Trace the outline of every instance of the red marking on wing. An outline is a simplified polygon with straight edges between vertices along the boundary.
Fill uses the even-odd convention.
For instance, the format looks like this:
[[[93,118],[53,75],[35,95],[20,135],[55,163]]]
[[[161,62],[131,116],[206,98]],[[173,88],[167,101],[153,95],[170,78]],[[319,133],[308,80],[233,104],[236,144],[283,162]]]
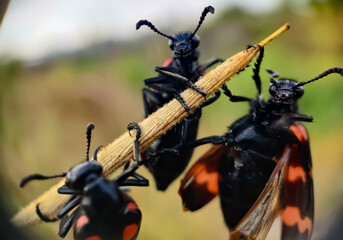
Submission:
[[[303,143],[307,141],[308,141],[309,137],[308,138],[308,134],[304,126],[300,125],[291,125],[289,129],[295,134],[299,141]]]
[[[275,219],[280,213],[280,206],[279,208],[281,190],[283,181],[283,177],[287,169],[288,165],[289,158],[291,151],[291,147],[287,146],[284,151],[273,171],[269,179],[260,195],[254,204],[244,217],[240,221],[234,229],[230,229],[230,239],[265,239]]]
[[[92,237],[87,237],[86,240],[100,240],[102,239],[98,236],[90,236]]]
[[[219,178],[218,171],[218,165],[220,160],[225,157],[226,149],[225,145],[218,145],[213,147],[196,162],[181,181],[179,192],[183,202],[184,209],[194,211],[202,207],[212,200],[218,193],[218,182]]]
[[[85,215],[81,216],[77,221],[76,224],[76,228],[79,228],[89,223],[89,218],[86,216]]]
[[[162,66],[165,67],[169,66],[174,59],[173,58],[172,56],[171,58],[169,58],[163,62]]]
[[[203,169],[199,169],[202,170],[195,178],[195,182],[199,184],[199,185],[203,184],[207,184],[206,185],[207,190],[211,193],[216,194],[218,193],[218,173],[211,173],[207,172],[206,166],[202,166],[199,168],[205,168]]]
[[[130,201],[127,205],[126,209],[129,210],[134,210],[138,209],[138,207],[135,203],[131,202]]]
[[[123,240],[130,240],[134,237],[137,232],[138,228],[138,225],[136,224],[131,224],[127,226],[126,226],[123,231]]]
[[[296,136],[300,142],[286,147],[263,191],[255,203],[246,215],[230,233],[230,239],[265,239],[274,220],[280,213],[282,216],[282,239],[286,239],[309,240],[311,235],[313,226],[313,200],[312,169],[311,157],[307,132],[304,126],[300,125],[294,125],[289,128]]]
[[[301,218],[301,216],[300,211],[298,207],[287,206],[283,212],[282,215],[282,223],[288,226],[296,226],[297,224],[297,227],[300,233],[304,233],[307,229],[309,233],[312,232],[312,220],[308,217]]]
[[[289,166],[288,173],[288,181],[292,182],[296,182],[299,179],[301,179],[304,184],[306,181],[306,174],[303,168],[299,166],[295,167],[291,166]]]
[[[308,134],[306,128],[299,124],[290,126],[290,130],[295,134],[299,141],[291,146],[291,153],[289,159],[289,164],[284,176],[284,182],[282,190],[281,206],[282,206],[281,212],[282,218],[282,239],[310,239],[312,232],[312,227],[314,212],[314,202],[311,155]]]

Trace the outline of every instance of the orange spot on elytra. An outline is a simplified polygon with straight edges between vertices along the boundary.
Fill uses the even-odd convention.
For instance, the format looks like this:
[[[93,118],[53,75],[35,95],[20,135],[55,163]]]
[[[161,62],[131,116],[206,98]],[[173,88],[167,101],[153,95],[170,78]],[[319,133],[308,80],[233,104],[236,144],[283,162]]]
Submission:
[[[86,240],[100,240],[102,239],[98,236],[93,236],[86,238]]]
[[[133,210],[138,209],[138,207],[135,203],[131,202],[130,201],[127,205],[127,210]]]
[[[306,180],[306,174],[303,168],[298,166],[297,167],[289,166],[288,175],[288,180],[291,182],[295,182],[300,178],[305,184]]]
[[[312,232],[312,221],[309,217],[305,217],[304,219],[301,218],[300,211],[298,207],[287,206],[285,210],[283,211],[282,216],[282,223],[288,226],[293,226],[297,225],[298,229],[300,233],[304,233],[307,229],[309,234]]]
[[[124,228],[123,235],[123,240],[128,240],[132,239],[135,235],[138,229],[138,225],[136,224],[131,224],[129,225]]]
[[[172,56],[171,58],[168,58],[167,61],[166,59],[162,65],[163,67],[167,67],[173,60]]]
[[[204,184],[204,182],[207,186],[207,190],[212,193],[214,194],[218,193],[218,173],[214,172],[212,173],[208,173],[205,168],[204,170],[206,171],[201,171],[201,173],[197,175],[195,181],[199,184]]]
[[[81,216],[77,221],[76,224],[76,228],[79,228],[87,224],[88,222],[89,224],[89,218],[86,216],[85,215]]]
[[[308,140],[308,135],[306,129],[305,130],[304,126],[300,125],[292,125],[291,127],[290,125],[290,130],[293,131],[293,132],[299,140],[301,142],[306,142],[304,141]]]

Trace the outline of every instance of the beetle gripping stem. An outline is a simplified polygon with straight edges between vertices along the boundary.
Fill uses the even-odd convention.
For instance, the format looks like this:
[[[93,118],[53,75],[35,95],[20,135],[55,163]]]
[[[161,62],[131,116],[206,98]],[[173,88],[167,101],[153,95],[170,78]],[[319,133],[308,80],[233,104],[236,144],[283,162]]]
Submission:
[[[258,53],[260,49],[259,45],[264,46],[280,34],[289,28],[288,23],[257,45],[238,53],[216,67],[198,80],[195,85],[209,96],[213,94],[227,81],[242,69],[246,67],[250,62]],[[183,119],[189,114],[179,103],[175,98],[139,123],[141,129],[140,146],[140,151],[146,149],[153,141],[157,139]],[[38,202],[40,209],[47,217],[54,217],[67,199],[68,196],[62,195],[57,193],[57,189],[65,183],[63,179],[27,206],[14,216],[12,220],[16,225],[25,226],[34,224],[40,222],[40,220],[36,213],[36,206]],[[130,160],[133,156],[133,150],[132,145],[135,138],[130,136],[128,130],[111,143],[105,147],[100,149],[98,153],[98,160],[103,167],[103,172],[104,176],[108,176],[113,173],[116,169]],[[187,105],[193,110],[200,106],[205,102],[205,98],[197,92],[191,89],[186,89],[181,95]]]

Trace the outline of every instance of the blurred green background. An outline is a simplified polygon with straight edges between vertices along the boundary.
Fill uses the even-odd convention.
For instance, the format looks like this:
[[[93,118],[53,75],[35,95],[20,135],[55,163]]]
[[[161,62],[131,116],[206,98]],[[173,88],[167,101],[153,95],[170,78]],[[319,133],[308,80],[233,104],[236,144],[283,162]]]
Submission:
[[[18,184],[21,178],[32,173],[56,174],[67,170],[83,160],[85,153],[85,128],[88,122],[94,122],[96,127],[92,138],[92,148],[109,143],[126,130],[128,122],[142,120],[144,114],[141,93],[144,79],[155,76],[154,67],[159,65],[172,54],[165,39],[146,29],[148,33],[140,39],[141,31],[136,32],[137,38],[127,42],[110,41],[93,45],[73,53],[50,56],[34,64],[17,59],[2,57],[0,61],[0,133],[1,189],[2,201],[11,216],[55,183],[54,180],[32,183],[20,190]],[[272,69],[279,72],[280,76],[305,81],[332,67],[343,67],[343,1],[331,1],[281,1],[277,8],[264,12],[247,11],[243,8],[228,8],[219,15],[209,16],[199,31],[201,63],[212,57],[227,58],[251,44],[257,43],[286,22],[290,23],[291,29],[266,47],[261,76],[265,98],[269,97],[268,90],[269,76],[264,69]],[[343,78],[336,74],[305,86],[305,93],[300,102],[300,113],[314,116],[314,122],[306,124],[310,133],[315,191],[315,214],[314,239],[324,239],[342,206],[343,184],[341,177],[343,169],[343,106]],[[138,171],[151,180],[151,188],[132,188],[131,194],[143,212],[143,221],[138,239],[228,239],[228,232],[223,222],[218,199],[195,213],[182,212],[181,202],[177,193],[179,180],[175,181],[165,193],[156,191],[151,175],[143,168]],[[223,96],[218,102],[204,109],[199,131],[199,137],[223,134],[233,121],[247,113],[249,106],[245,103],[231,103]],[[234,94],[253,97],[257,94],[252,79],[252,69],[248,68],[227,84]],[[24,230],[31,239],[57,239],[58,223],[40,225]],[[159,29],[168,33],[194,29],[198,16],[175,26],[171,20],[169,28]],[[210,147],[206,146],[196,150],[192,162]],[[271,231],[270,239],[275,239],[278,234],[277,226]],[[72,239],[71,232],[66,239]],[[153,22],[157,27],[159,22]]]

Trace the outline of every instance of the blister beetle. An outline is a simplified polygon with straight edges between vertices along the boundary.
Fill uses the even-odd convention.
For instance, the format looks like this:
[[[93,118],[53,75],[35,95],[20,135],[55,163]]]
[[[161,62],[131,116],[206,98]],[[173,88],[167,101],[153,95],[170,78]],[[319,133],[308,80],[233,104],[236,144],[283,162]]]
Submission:
[[[130,166],[126,164],[124,171],[113,180],[108,180],[102,176],[103,168],[97,160],[97,153],[100,147],[94,153],[94,160],[89,161],[89,152],[91,137],[91,132],[95,125],[91,123],[87,127],[87,146],[86,161],[70,169],[67,173],[51,176],[46,176],[39,174],[33,174],[26,177],[21,181],[20,186],[22,187],[30,181],[48,179],[59,177],[66,177],[65,185],[58,189],[58,193],[71,195],[57,215],[57,218],[47,218],[41,211],[38,203],[36,206],[36,212],[42,221],[49,222],[57,221],[61,219],[58,236],[64,238],[74,224],[74,237],[76,240],[97,239],[114,239],[127,240],[136,239],[140,228],[141,220],[142,215],[134,200],[119,187],[124,186],[149,186],[149,181],[142,176],[135,172],[142,163],[139,159],[139,139],[141,131],[137,123],[132,123],[128,125],[129,131],[136,128],[136,138],[134,144],[134,164]],[[72,211],[76,206],[77,208],[68,216],[67,214]]]
[[[197,88],[194,84],[206,69],[223,60],[215,58],[208,61],[207,63],[200,65],[198,61],[199,55],[198,47],[200,39],[196,34],[206,16],[209,12],[213,14],[215,9],[211,6],[207,6],[203,11],[201,15],[200,20],[194,32],[183,32],[170,36],[161,32],[150,22],[146,20],[141,20],[137,23],[136,28],[137,29],[144,25],[148,26],[155,32],[169,39],[169,46],[173,52],[173,57],[165,61],[162,67],[156,67],[156,71],[160,74],[157,77],[146,79],[145,84],[149,88],[144,88],[142,92],[144,105],[145,115],[147,117],[175,97],[188,112],[189,108],[179,94],[186,89],[191,88],[206,97],[206,93]],[[199,108],[180,123],[167,132],[167,133],[153,143],[142,155],[143,159],[148,159],[145,164],[155,178],[156,184],[158,190],[165,190],[173,180],[179,176],[185,169],[192,155],[193,150],[190,149],[176,153],[172,149],[176,146],[196,139],[201,109]],[[206,106],[214,102],[219,96],[220,92],[217,92],[215,97],[209,99],[204,103],[202,107]]]
[[[333,73],[343,74],[343,68],[331,68],[311,80],[303,82],[281,78],[276,81],[277,73],[273,71],[267,70],[271,74],[269,90],[271,96],[268,101],[264,101],[261,94],[261,80],[259,75],[264,49],[261,47],[259,56],[255,65],[253,78],[258,90],[258,96],[256,100],[241,96],[234,96],[224,84],[223,88],[225,95],[229,97],[232,102],[246,101],[250,103],[250,113],[234,122],[224,136],[213,136],[197,140],[187,146],[194,147],[205,144],[211,143],[215,145],[194,164],[182,181],[179,192],[183,201],[184,208],[193,211],[202,207],[219,194],[221,206],[226,224],[230,230],[230,234],[233,239],[264,239],[277,215],[281,215],[282,223],[282,239],[310,239],[313,227],[314,204],[311,155],[308,134],[306,128],[297,122],[312,122],[312,116],[298,114],[298,101],[302,96],[304,92],[303,86]]]

